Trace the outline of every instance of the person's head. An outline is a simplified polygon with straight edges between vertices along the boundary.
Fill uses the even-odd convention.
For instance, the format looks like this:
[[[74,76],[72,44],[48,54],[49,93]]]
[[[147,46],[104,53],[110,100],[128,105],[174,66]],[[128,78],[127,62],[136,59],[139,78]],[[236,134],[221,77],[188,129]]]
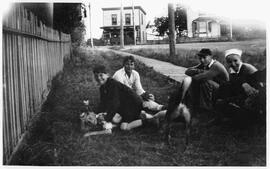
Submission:
[[[197,55],[198,56],[201,63],[205,66],[209,65],[211,63],[212,59],[212,54],[211,50],[207,48],[202,48],[204,49],[201,49]]]
[[[238,49],[230,49],[225,51],[225,55],[226,63],[228,64],[229,68],[231,68],[235,71],[237,72],[239,70],[240,66],[242,63],[241,57],[242,53],[242,51]]]
[[[94,75],[95,79],[98,83],[100,85],[101,85],[105,84],[109,76],[109,74],[108,74],[105,66],[101,65],[96,65],[93,70]]]
[[[134,57],[130,55],[130,56],[125,57],[123,61],[123,65],[126,72],[126,73],[130,73],[129,74],[133,71],[131,70],[134,70],[135,66],[135,61]]]

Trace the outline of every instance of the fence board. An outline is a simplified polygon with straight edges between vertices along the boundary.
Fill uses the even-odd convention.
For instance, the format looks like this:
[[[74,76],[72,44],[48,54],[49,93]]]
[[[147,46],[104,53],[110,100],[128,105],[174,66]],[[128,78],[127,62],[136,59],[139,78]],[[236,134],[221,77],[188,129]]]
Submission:
[[[21,4],[13,4],[11,11],[3,20],[2,52],[3,70],[3,132],[3,160],[4,164],[8,164],[25,132],[27,131],[27,125],[34,113],[40,110],[41,105],[44,101],[46,92],[49,90],[48,85],[52,79],[63,67],[63,59],[70,56],[70,36],[47,27],[31,12],[27,11]]]

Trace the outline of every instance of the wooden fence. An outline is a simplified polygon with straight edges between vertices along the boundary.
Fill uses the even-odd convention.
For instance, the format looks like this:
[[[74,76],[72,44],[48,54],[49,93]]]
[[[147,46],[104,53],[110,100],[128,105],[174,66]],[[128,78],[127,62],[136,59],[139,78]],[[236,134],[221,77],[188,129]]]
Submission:
[[[27,125],[34,114],[40,109],[41,105],[45,99],[49,89],[48,85],[56,74],[58,71],[62,70],[64,57],[69,57],[71,44],[70,41],[70,35],[62,33],[45,26],[33,13],[25,9],[22,5],[17,3],[18,4],[13,4],[12,8],[7,15],[3,17],[2,49],[3,91],[3,114],[2,118],[3,134],[3,163],[8,164],[19,144],[23,138],[27,129]]]

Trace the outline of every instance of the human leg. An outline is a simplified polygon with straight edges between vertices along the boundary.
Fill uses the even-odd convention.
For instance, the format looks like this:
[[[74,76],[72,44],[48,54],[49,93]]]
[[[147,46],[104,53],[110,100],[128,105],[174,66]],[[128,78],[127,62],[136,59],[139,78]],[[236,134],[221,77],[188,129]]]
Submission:
[[[167,110],[164,110],[160,111],[153,116],[155,118],[165,118]]]
[[[146,100],[148,101],[143,101],[143,108],[150,109],[148,110],[155,111],[159,111],[163,109],[163,105],[159,104],[152,100]]]
[[[213,110],[214,98],[214,92],[218,89],[219,85],[219,84],[214,81],[210,80],[206,80],[208,81],[201,82],[199,85],[199,105],[200,109],[207,110]]]
[[[191,85],[192,81],[192,78],[189,76],[185,78],[184,79],[182,83],[182,90],[181,103],[183,101],[186,94]]]
[[[136,120],[135,120],[131,122],[130,123],[126,122],[121,123],[120,129],[121,128],[123,130],[127,131],[138,127],[142,126],[142,120],[140,119]]]

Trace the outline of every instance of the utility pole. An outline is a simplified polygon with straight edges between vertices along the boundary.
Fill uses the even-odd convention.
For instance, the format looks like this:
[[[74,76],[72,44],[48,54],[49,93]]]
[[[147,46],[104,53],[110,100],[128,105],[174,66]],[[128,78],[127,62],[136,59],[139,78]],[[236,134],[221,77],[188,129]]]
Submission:
[[[232,29],[232,19],[230,17],[230,40],[233,40]]]
[[[133,33],[134,39],[134,45],[136,45],[136,31],[135,24],[134,11],[134,2],[133,1],[135,0],[132,0],[132,13],[133,27],[133,31],[134,35]]]
[[[172,61],[175,57],[175,46],[176,42],[175,33],[175,23],[174,8],[172,3],[169,3],[168,5],[168,9],[169,25],[169,40],[170,56],[170,60]]]
[[[124,36],[123,21],[123,0],[121,0],[121,4],[120,15],[120,48],[124,48]]]
[[[90,29],[89,27],[90,31],[90,36],[91,45],[92,49],[94,46],[92,34],[92,24],[91,11],[91,4],[89,1],[89,17],[90,23],[89,21],[90,25]]]

